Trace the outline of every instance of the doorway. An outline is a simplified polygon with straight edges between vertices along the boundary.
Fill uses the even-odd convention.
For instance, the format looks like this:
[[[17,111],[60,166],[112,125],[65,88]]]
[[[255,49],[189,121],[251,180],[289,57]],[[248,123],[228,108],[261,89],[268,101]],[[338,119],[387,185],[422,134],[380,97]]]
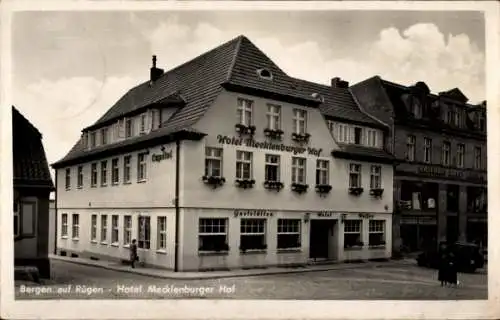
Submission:
[[[330,220],[322,219],[324,220],[310,220],[310,251],[309,249],[310,258],[315,259],[327,259],[330,257],[330,253],[331,237],[333,233],[333,229],[334,221]]]

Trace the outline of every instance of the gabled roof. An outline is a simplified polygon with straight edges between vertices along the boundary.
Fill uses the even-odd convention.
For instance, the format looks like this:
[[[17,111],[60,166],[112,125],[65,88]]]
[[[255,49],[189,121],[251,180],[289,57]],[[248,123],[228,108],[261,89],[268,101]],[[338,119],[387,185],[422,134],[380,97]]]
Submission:
[[[267,93],[281,97],[287,97],[311,106],[317,106],[321,103],[310,95],[315,92],[319,92],[324,96],[325,102],[320,107],[321,112],[329,116],[351,120],[375,126],[380,126],[380,124],[361,112],[347,89],[339,89],[292,78],[283,71],[245,36],[239,36],[165,73],[157,80],[153,82],[147,81],[130,90],[109,109],[98,121],[88,128],[96,129],[126,115],[155,104],[164,103],[166,98],[171,97],[170,103],[175,105],[176,110],[170,119],[163,123],[162,127],[156,135],[168,135],[180,130],[193,131],[192,127],[204,114],[224,87],[229,90],[250,89],[260,94]],[[85,155],[86,151],[80,140],[63,159],[56,163],[54,167],[61,167],[69,160],[74,160]],[[266,69],[272,72],[272,80],[262,79],[258,74],[257,69]],[[112,144],[105,148],[114,148]]]
[[[31,124],[15,107],[12,107],[12,125],[13,147],[13,177],[14,187],[31,187],[44,188],[52,190],[54,186],[51,178],[48,164],[42,142],[42,136],[38,129]]]
[[[463,103],[465,103],[469,100],[463,93],[460,89],[456,88],[450,90],[442,92],[439,93],[440,96],[445,96]]]

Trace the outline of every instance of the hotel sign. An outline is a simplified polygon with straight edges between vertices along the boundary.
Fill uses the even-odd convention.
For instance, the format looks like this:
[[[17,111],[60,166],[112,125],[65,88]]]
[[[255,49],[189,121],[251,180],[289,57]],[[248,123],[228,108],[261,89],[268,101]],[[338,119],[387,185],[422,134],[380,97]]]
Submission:
[[[271,217],[273,216],[273,212],[266,210],[235,210],[234,213],[234,217]]]
[[[294,154],[294,155],[307,153],[308,154],[316,156],[320,156],[322,149],[306,147],[287,145],[280,143],[275,143],[264,141],[257,141],[251,138],[245,139],[232,136],[218,135],[217,138],[219,144],[222,144],[238,146],[245,146],[258,149],[272,150],[275,151],[290,152]]]
[[[317,214],[318,217],[334,217],[336,214],[336,212],[332,211],[322,211]]]
[[[463,180],[480,183],[486,183],[487,179],[485,174],[487,173],[468,170],[464,170],[452,168],[446,168],[437,166],[427,165],[417,165],[406,163],[398,165],[396,170],[399,172],[411,174],[436,178],[450,179],[459,180]]]

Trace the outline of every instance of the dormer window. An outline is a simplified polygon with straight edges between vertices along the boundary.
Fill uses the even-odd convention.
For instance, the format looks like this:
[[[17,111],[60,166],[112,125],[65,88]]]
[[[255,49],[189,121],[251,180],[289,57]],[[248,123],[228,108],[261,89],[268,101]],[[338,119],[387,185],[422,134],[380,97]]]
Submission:
[[[258,69],[257,71],[257,75],[258,73],[259,77],[267,80],[272,80],[273,78],[273,76],[270,70],[266,69],[262,68],[264,69]]]
[[[412,111],[414,118],[419,119],[422,117],[422,106],[420,102],[418,101],[416,101],[413,105]]]
[[[96,133],[95,131],[94,131],[90,133],[90,147],[92,148],[96,147],[97,140]]]
[[[478,116],[478,126],[479,130],[483,132],[485,131],[486,123],[485,116],[484,118],[483,114],[479,113]]]
[[[313,98],[321,102],[322,103],[324,103],[324,97],[318,93],[313,93],[311,94],[312,98]]]
[[[108,128],[102,128],[101,131],[101,145],[106,145],[108,142]]]
[[[354,130],[354,143],[359,145],[360,143],[361,145],[362,137],[362,128],[358,127],[355,127]]]
[[[140,134],[145,134],[146,130],[146,114],[141,114],[140,119]]]
[[[132,119],[128,118],[125,121],[125,137],[128,138],[132,137],[133,128],[132,125]]]

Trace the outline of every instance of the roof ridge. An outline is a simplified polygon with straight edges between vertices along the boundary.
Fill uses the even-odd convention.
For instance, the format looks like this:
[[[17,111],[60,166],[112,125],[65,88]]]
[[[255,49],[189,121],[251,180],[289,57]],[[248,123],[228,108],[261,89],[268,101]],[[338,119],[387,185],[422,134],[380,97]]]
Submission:
[[[236,61],[238,57],[241,46],[242,41],[245,36],[241,35],[238,38],[237,37],[238,41],[235,49],[233,54],[232,61],[227,73],[226,81],[228,81],[231,79],[233,72],[234,66],[235,68]]]

